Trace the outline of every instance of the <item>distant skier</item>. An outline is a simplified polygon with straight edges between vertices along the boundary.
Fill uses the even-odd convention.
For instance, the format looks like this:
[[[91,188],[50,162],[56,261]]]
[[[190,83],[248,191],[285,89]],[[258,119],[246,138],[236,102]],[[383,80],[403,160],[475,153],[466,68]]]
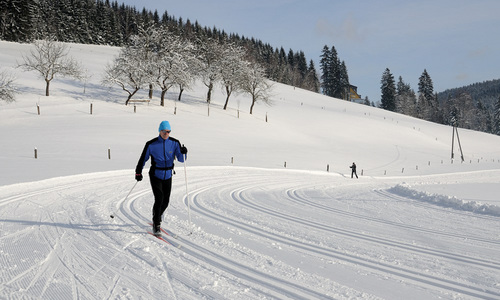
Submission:
[[[143,178],[142,171],[146,162],[151,158],[151,166],[149,172],[150,181],[155,200],[152,211],[153,231],[154,235],[161,235],[160,231],[161,225],[162,215],[168,207],[171,192],[172,182],[172,171],[174,167],[174,160],[176,157],[179,162],[184,162],[184,157],[187,153],[187,148],[180,144],[178,140],[170,136],[171,127],[168,121],[162,121],[159,126],[159,136],[147,142],[137,164],[135,172],[135,179],[140,182]]]
[[[351,177],[352,179],[354,174],[356,177],[357,179],[358,177],[358,176],[356,172],[356,165],[353,161],[353,164],[349,167],[352,169],[351,173]]]

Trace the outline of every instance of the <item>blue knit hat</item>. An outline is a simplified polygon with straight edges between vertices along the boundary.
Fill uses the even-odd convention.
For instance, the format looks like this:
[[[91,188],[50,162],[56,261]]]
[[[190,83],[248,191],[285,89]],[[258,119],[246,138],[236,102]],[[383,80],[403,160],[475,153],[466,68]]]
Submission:
[[[165,130],[169,130],[170,132],[171,128],[171,127],[168,121],[162,121],[159,126],[159,131]]]

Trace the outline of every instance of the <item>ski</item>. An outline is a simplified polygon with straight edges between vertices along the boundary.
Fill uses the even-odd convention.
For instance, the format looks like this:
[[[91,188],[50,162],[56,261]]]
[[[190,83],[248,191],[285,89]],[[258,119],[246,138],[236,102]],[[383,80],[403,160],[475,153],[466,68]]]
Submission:
[[[161,240],[166,243],[170,245],[172,245],[171,243],[160,235],[159,236],[149,231],[147,231],[147,233],[155,237],[160,240]]]
[[[167,231],[160,227],[161,232],[167,235],[170,235]],[[153,224],[152,223],[148,223],[148,225],[153,226]]]
[[[175,242],[167,240],[167,237],[172,238],[177,238],[177,235],[173,236],[166,230],[162,228],[160,228],[161,232],[167,236],[165,237],[162,236],[164,235],[156,235],[152,232],[148,230],[147,232],[151,235],[152,235],[166,243],[180,249],[181,247],[181,245],[177,242]],[[152,227],[153,225],[152,223],[148,223],[148,225]]]
[[[173,239],[178,239],[179,237],[180,236],[176,233],[173,233],[173,232],[169,230],[165,230],[166,234],[170,237],[175,238]]]

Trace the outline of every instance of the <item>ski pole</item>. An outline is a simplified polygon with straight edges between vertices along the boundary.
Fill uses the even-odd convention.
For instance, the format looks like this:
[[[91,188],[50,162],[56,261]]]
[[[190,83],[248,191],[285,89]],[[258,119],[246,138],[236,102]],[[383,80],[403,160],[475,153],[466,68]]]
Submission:
[[[127,195],[124,199],[123,201],[126,201],[129,196],[139,181],[136,181],[136,182],[131,189]],[[114,214],[113,213],[109,216],[112,218],[114,218]]]
[[[184,172],[185,176],[186,194],[187,204],[188,210],[188,214],[190,230],[190,234],[192,234],[192,224],[190,210],[190,205],[188,188],[187,173],[186,168],[186,164],[187,156],[185,153],[184,158]]]

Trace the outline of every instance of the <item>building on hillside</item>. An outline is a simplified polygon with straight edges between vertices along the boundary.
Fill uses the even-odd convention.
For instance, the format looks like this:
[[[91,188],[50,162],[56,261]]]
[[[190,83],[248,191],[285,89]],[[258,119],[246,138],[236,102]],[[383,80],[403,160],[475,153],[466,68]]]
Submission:
[[[349,85],[348,101],[359,103],[363,104],[364,102],[364,101],[361,97],[357,92],[357,87],[353,85]]]

